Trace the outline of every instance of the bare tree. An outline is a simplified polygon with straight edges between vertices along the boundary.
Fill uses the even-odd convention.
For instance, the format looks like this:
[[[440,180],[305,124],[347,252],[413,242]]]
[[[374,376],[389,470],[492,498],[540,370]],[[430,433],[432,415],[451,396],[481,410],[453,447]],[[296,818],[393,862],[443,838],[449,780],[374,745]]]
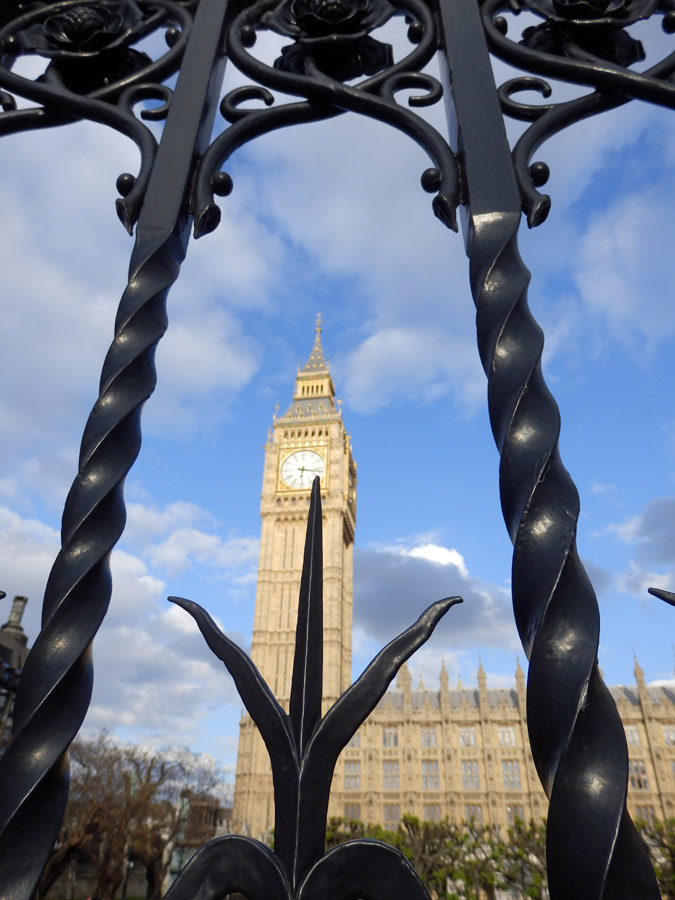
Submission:
[[[119,746],[104,732],[93,739],[77,739],[71,749],[71,791],[64,821],[53,853],[47,864],[40,886],[40,895],[44,897],[74,858],[88,862],[96,872],[94,895],[102,900],[112,900],[123,884],[130,860],[141,862],[145,866],[147,883],[146,898],[159,898],[169,868],[172,851],[178,841],[188,841],[193,847],[200,838],[208,839],[214,831],[202,828],[202,834],[191,821],[190,809],[196,798],[210,797],[220,781],[218,766],[185,750],[148,751],[137,746]],[[219,802],[212,799],[211,805],[217,807]]]

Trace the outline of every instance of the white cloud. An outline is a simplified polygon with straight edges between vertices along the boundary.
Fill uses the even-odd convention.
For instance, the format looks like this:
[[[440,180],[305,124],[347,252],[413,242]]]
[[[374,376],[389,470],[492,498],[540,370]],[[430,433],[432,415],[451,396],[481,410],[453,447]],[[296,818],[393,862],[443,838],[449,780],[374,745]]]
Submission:
[[[89,730],[105,727],[136,741],[154,742],[156,746],[194,743],[216,707],[221,718],[231,716],[233,730],[241,703],[223,664],[212,655],[190,615],[166,603],[167,586],[151,561],[153,544],[141,548],[145,557],[118,548],[112,555],[113,592],[109,611],[94,641],[95,682],[92,703],[84,726]],[[25,518],[6,507],[0,507],[0,543],[3,548],[3,587],[10,597],[2,603],[8,611],[13,593],[30,597],[22,622],[31,645],[38,634],[42,595],[52,563],[59,549],[59,535],[55,529],[37,519]],[[195,529],[182,559],[198,558],[242,578],[255,564],[255,555],[246,539],[228,542],[215,539],[209,545],[194,540]],[[132,515],[139,534],[152,537],[168,533],[167,542],[180,546],[180,530],[170,531],[180,519],[205,521],[209,515],[192,504],[176,503],[165,509],[144,510],[135,503]],[[247,642],[240,633],[227,632],[244,648]]]
[[[256,372],[258,353],[253,342],[242,334],[240,323],[224,310],[214,305],[190,317],[183,316],[173,321],[157,351],[158,387],[145,415],[148,429],[165,434],[193,432],[208,422],[213,425],[227,414],[229,402]]]
[[[178,527],[182,527],[207,524],[211,526],[215,525],[215,520],[211,513],[195,504],[187,501],[174,501],[161,508],[138,502],[127,502],[127,522],[125,530],[125,540],[131,544],[139,542],[145,544],[157,537],[162,536]]]
[[[675,563],[675,496],[668,496],[658,498],[647,503],[640,513],[622,522],[610,525],[607,530],[617,536],[622,542],[634,545],[638,558],[652,563],[669,564]]]
[[[397,399],[419,398],[430,402],[449,393],[455,393],[463,407],[474,411],[485,402],[485,380],[473,343],[459,338],[438,327],[409,327],[380,329],[362,341],[340,365],[345,374],[344,385],[347,402],[358,411],[371,412]]]
[[[616,536],[622,543],[633,543],[639,535],[641,524],[641,518],[638,516],[634,516],[620,523],[613,523],[607,526],[607,532]]]
[[[197,529],[183,528],[175,531],[163,542],[152,547],[148,552],[149,557],[155,565],[159,566],[169,574],[174,575],[184,571],[188,565],[197,564],[220,569],[224,572],[238,572],[257,565],[259,540],[253,537],[239,536],[223,539],[215,535]]]
[[[656,587],[671,591],[675,590],[675,573],[661,573],[649,570],[643,566],[631,561],[626,569],[618,576],[616,581],[618,589],[639,599],[644,606],[652,602],[648,594],[648,587]]]
[[[142,627],[114,625],[106,621],[95,644],[94,657],[97,674],[93,699],[86,721],[86,727],[92,729],[107,728],[132,734],[136,739],[151,740],[159,744],[192,745],[198,729],[213,707],[232,704],[236,707],[239,702],[232,683],[219,661],[200,650],[197,657],[184,653],[184,646],[174,647],[161,644],[154,637],[151,620]],[[201,646],[201,636],[197,635],[195,643]]]
[[[471,576],[461,555],[457,550],[438,545],[397,543],[391,547],[355,549],[354,626],[364,650],[369,639],[377,649],[410,626],[427,606],[444,597],[460,595],[465,603],[451,609],[438,628],[429,645],[439,652],[439,648],[450,646],[453,652],[481,645],[515,650],[520,646],[513,619],[509,591]]]
[[[8,611],[11,597],[15,595],[27,596],[29,601],[24,614],[24,628],[32,642],[40,627],[41,604],[48,575],[60,546],[59,535],[56,529],[34,518],[25,518],[6,507],[0,507],[0,545],[3,551],[1,588],[6,591],[9,599],[0,602],[0,607],[5,604]]]
[[[588,308],[601,315],[615,336],[632,339],[637,336],[649,345],[669,338],[675,329],[675,310],[672,303],[672,285],[675,278],[675,260],[671,251],[670,229],[663,225],[671,219],[672,197],[659,184],[641,191],[622,197],[609,208],[595,216],[585,235],[580,250],[576,277],[579,291]]]
[[[446,566],[451,565],[457,568],[463,578],[468,578],[469,574],[463,557],[458,551],[453,548],[448,548],[434,544],[424,544],[419,546],[414,547],[408,551],[408,555],[414,558],[418,558],[425,559],[431,562]]]

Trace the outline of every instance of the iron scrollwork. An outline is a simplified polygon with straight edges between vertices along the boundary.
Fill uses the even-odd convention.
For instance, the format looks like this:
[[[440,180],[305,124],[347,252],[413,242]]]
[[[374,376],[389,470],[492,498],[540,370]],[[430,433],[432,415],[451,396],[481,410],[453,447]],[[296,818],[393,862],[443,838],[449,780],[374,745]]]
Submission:
[[[0,116],[0,136],[25,130],[56,126],[83,119],[102,123],[131,138],[141,153],[140,170],[136,176],[124,172],[116,182],[121,198],[116,203],[119,218],[130,233],[137,221],[157,149],[157,139],[143,121],[166,118],[171,98],[171,90],[161,82],[179,68],[190,31],[192,17],[186,4],[169,0],[118,0],[112,3],[102,1],[62,0],[54,3],[33,3],[28,10],[7,22],[0,30],[1,65],[0,78],[3,112]],[[33,81],[12,71],[17,59],[23,56],[39,56],[49,61],[44,74]],[[163,30],[168,49],[156,60],[132,46],[159,30]],[[140,110],[140,120],[133,107],[145,100],[160,101],[154,108]],[[35,107],[17,108],[16,96],[37,103]]]
[[[233,152],[248,141],[282,127],[325,120],[350,110],[394,126],[413,138],[430,155],[433,165],[422,174],[422,187],[434,195],[433,212],[450,228],[457,231],[456,209],[461,200],[460,181],[456,160],[444,138],[420,116],[396,102],[396,93],[407,88],[419,91],[407,101],[412,108],[435,104],[443,94],[439,81],[422,71],[437,50],[436,25],[430,9],[420,0],[398,0],[394,5],[385,0],[260,0],[238,13],[227,33],[228,58],[256,84],[232,90],[221,102],[221,112],[230,125],[214,140],[197,169],[191,207],[195,222],[196,238],[216,229],[221,214],[213,195],[226,196],[232,188],[232,178],[220,169]],[[406,57],[394,63],[390,46],[373,38],[370,32],[395,14],[404,15],[409,23],[408,36],[414,47]],[[257,30],[267,28],[294,39],[271,67],[257,59],[249,52],[255,43]],[[301,101],[276,105],[273,90],[305,99]],[[244,101],[262,100],[263,108],[243,108]],[[363,75],[370,76],[354,86],[344,82]]]
[[[513,157],[525,213],[531,227],[543,223],[550,209],[551,198],[537,190],[548,181],[549,172],[545,162],[532,162],[534,154],[545,141],[572,124],[637,99],[675,109],[675,86],[670,79],[675,71],[675,50],[641,73],[628,67],[645,59],[644,45],[627,32],[626,28],[655,14],[661,15],[662,29],[668,33],[675,31],[675,4],[670,0],[521,0],[507,5],[503,0],[487,0],[482,7],[484,28],[494,55],[530,74],[509,80],[498,89],[504,112],[515,119],[532,122],[514,146]],[[545,99],[552,96],[552,88],[542,75],[593,88],[591,92],[573,100],[546,104],[522,103],[513,98],[521,91],[536,91]],[[519,42],[508,38],[509,17],[503,15],[507,11],[514,13],[530,12],[545,20],[540,24],[524,28]]]

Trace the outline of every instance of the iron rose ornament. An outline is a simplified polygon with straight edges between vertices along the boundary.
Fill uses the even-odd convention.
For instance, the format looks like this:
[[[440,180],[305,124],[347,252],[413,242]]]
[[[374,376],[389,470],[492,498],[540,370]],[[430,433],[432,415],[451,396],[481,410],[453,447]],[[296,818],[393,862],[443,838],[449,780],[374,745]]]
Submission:
[[[67,57],[98,54],[102,50],[108,51],[124,45],[133,39],[143,20],[141,12],[134,0],[119,0],[112,3],[98,3],[68,7],[47,17],[43,23],[34,25],[20,34],[19,38],[24,48],[48,57]]]
[[[526,9],[544,18],[546,23],[526,28],[523,32],[522,43],[529,48],[561,56],[580,59],[596,57],[626,67],[645,59],[643,44],[625,32],[625,27],[650,16],[657,6],[658,0],[527,0]]]
[[[372,75],[393,64],[392,46],[376,40],[368,34],[386,22],[397,10],[386,0],[283,0],[275,9],[263,16],[263,25],[279,34],[294,38],[296,43],[282,48],[282,55],[275,62],[275,67],[298,74],[305,74],[305,60],[311,57],[321,71],[340,81],[345,81],[364,75]]]
[[[131,48],[129,44],[139,39],[148,28],[148,24],[135,0],[114,0],[110,3],[98,2],[74,5],[59,4],[51,14],[13,36],[7,49],[15,54],[30,53],[53,59],[48,71],[55,72],[67,87],[77,93],[88,93],[103,85],[128,76],[148,65],[151,61],[147,55]]]

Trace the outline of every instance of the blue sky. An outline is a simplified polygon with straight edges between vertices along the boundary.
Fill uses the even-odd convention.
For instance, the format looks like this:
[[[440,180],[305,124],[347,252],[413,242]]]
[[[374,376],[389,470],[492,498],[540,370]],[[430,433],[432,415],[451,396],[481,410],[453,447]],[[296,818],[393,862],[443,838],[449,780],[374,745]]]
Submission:
[[[179,283],[169,297],[170,328],[158,351],[159,388],[144,412],[145,445],[126,487],[130,524],[114,560],[115,589],[110,614],[95,644],[96,690],[86,726],[157,745],[184,744],[234,764],[240,703],[221,664],[210,656],[187,615],[165,602],[168,594],[181,594],[202,603],[245,647],[251,640],[264,443],[277,401],[282,410],[291,400],[295,370],[311,351],[316,313],[324,316],[324,341],[359,470],[355,606],[355,670],[432,601],[456,592],[466,597],[412,662],[413,679],[434,688],[442,659],[453,680],[474,683],[479,654],[493,686],[510,685],[520,652],[509,602],[510,543],[501,518],[497,485],[498,457],[489,428],[463,241],[436,221],[418,179],[427,164],[423,153],[400,134],[354,116],[269,136],[237,155],[228,168],[236,183],[217,232],[191,244]],[[609,684],[631,683],[634,650],[649,681],[673,680],[673,611],[647,594],[649,584],[675,589],[675,424],[671,380],[675,320],[672,210],[675,206],[675,120],[665,111],[636,104],[569,130],[539,152],[551,167],[552,214],[546,225],[522,235],[522,255],[533,273],[530,303],[547,336],[543,370],[562,411],[561,452],[582,496],[579,546],[598,593],[602,619],[600,663]],[[0,474],[1,588],[31,597],[23,623],[32,640],[37,632],[41,594],[56,550],[61,507],[74,473],[82,426],[93,401],[133,243],[114,216],[115,177],[136,167],[135,149],[100,126],[79,125],[2,140],[2,280],[5,288],[2,354],[3,465]]]

